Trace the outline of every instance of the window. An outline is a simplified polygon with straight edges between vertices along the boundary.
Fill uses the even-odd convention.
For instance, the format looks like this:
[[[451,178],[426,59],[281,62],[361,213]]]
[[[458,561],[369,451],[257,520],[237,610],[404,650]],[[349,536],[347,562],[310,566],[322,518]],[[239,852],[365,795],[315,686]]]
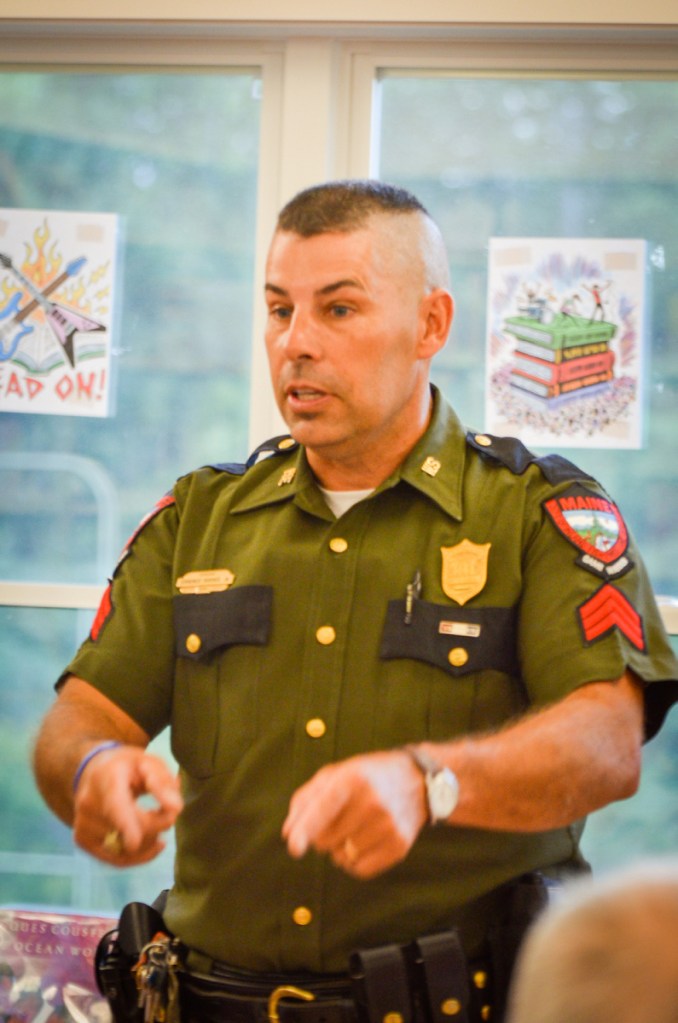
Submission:
[[[635,238],[647,240],[650,314],[647,349],[650,367],[646,377],[646,444],[641,450],[568,449],[549,444],[602,481],[619,505],[641,548],[657,593],[678,595],[678,534],[675,529],[678,477],[673,438],[678,385],[678,183],[671,169],[678,136],[678,80],[606,76],[504,75],[383,70],[377,87],[378,133],[375,143],[378,176],[409,188],[422,199],[442,229],[448,246],[457,313],[450,343],[434,364],[434,378],[469,428],[484,429],[488,239],[494,236],[522,237]],[[657,853],[673,851],[678,837],[678,814],[672,811],[675,773],[678,766],[678,722],[674,714],[665,730],[647,747],[641,792],[629,803],[612,805],[590,819],[584,849],[598,868],[627,859],[632,848]]]
[[[261,81],[259,70],[246,67],[228,71],[136,72],[23,71],[2,73],[3,106],[0,115],[0,207],[63,211],[114,212],[120,216],[122,239],[118,283],[121,297],[113,358],[115,366],[114,413],[103,419],[4,412],[0,417],[0,579],[102,588],[128,535],[178,476],[200,464],[244,458],[247,454]],[[0,799],[4,824],[0,848],[0,902],[28,901],[116,909],[129,897],[151,899],[172,877],[169,857],[141,870],[120,874],[73,851],[71,835],[42,806],[30,776],[28,751],[32,729],[52,698],[51,685],[88,629],[93,611],[7,607],[0,609],[0,643],[7,672],[0,694],[5,771]]]
[[[0,727],[6,753],[0,806],[6,826],[0,844],[0,902],[31,901],[115,911],[129,898],[150,899],[170,880],[171,856],[134,871],[110,871],[73,849],[70,835],[41,804],[27,766],[32,729],[52,698],[51,683],[88,629],[105,576],[142,515],[182,472],[211,461],[235,460],[281,427],[269,392],[263,347],[250,342],[262,335],[261,274],[272,223],[279,206],[300,188],[326,178],[373,174],[409,186],[427,202],[446,233],[458,310],[452,341],[435,369],[436,379],[469,426],[482,426],[487,239],[501,234],[631,235],[649,240],[652,317],[647,446],[640,452],[567,452],[606,482],[636,532],[658,591],[678,597],[676,537],[671,518],[677,483],[671,443],[676,391],[677,350],[675,153],[678,61],[674,35],[591,31],[573,41],[545,28],[492,32],[435,28],[435,39],[406,42],[408,26],[391,26],[380,40],[370,25],[360,40],[320,29],[248,39],[227,24],[207,36],[176,26],[129,32],[102,23],[98,32],[35,25],[23,36],[8,25],[0,39],[3,106],[0,112],[0,206],[118,212],[124,228],[115,415],[102,420],[0,413],[0,646],[6,671],[0,690]],[[675,847],[678,825],[669,788],[678,756],[678,726],[672,725],[648,747],[642,792],[629,803],[608,808],[589,824],[589,854],[598,868],[635,853]]]

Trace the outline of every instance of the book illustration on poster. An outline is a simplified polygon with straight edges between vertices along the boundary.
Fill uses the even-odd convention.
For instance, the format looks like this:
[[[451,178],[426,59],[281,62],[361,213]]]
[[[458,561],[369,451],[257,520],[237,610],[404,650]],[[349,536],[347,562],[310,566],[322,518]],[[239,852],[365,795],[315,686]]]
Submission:
[[[526,317],[507,317],[504,322],[504,331],[517,339],[511,374],[511,384],[547,400],[581,391],[585,388],[607,383],[613,379],[614,352],[608,346],[617,329],[616,324],[604,322],[593,323],[577,316],[556,313],[550,322],[538,328]]]
[[[529,446],[590,446],[635,448],[642,446],[642,388],[644,365],[646,244],[642,240],[611,239],[493,238],[490,243],[488,283],[488,309],[485,429],[492,434],[519,436]]]

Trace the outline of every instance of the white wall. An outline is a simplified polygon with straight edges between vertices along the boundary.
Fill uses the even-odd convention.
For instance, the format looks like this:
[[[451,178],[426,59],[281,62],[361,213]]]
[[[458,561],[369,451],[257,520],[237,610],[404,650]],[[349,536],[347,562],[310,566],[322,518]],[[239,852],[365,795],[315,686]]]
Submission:
[[[339,25],[379,23],[426,25],[453,23],[463,24],[596,25],[678,25],[678,3],[674,0],[570,0],[548,0],[539,4],[531,0],[476,0],[472,5],[464,0],[421,0],[416,5],[410,0],[344,0],[340,3],[320,0],[191,0],[190,5],[182,0],[59,0],[58,6],[53,0],[1,0],[0,23],[6,19],[92,22],[111,21],[190,23],[209,21],[237,25],[272,23],[293,25],[300,22],[315,24],[335,23]]]

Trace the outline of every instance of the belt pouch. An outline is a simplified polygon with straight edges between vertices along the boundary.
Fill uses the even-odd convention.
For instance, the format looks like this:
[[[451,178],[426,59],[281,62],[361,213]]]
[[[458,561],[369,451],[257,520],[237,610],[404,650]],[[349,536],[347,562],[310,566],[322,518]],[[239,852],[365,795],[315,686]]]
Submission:
[[[413,1010],[406,962],[401,946],[393,944],[352,953],[349,962],[355,1001],[361,1018],[366,1023],[413,1023]]]
[[[143,1014],[139,1007],[137,989],[133,969],[144,947],[157,932],[166,930],[161,916],[156,909],[143,903],[136,902],[126,905],[122,910],[117,929],[106,934],[98,944],[95,961],[95,977],[100,991],[107,999],[115,1023],[143,1023]]]
[[[522,941],[535,920],[548,904],[551,894],[558,889],[559,883],[546,878],[539,872],[530,872],[506,884],[503,911],[498,914],[488,930],[488,946],[492,965],[494,1001],[493,1008],[493,1023],[501,1023],[504,1019],[508,993],[515,964]]]
[[[413,942],[413,947],[416,965],[421,972],[421,986],[427,999],[428,1019],[433,1023],[450,1023],[451,1018],[457,1023],[468,1023],[469,1002],[470,998],[467,961],[456,931],[452,930],[420,938]]]

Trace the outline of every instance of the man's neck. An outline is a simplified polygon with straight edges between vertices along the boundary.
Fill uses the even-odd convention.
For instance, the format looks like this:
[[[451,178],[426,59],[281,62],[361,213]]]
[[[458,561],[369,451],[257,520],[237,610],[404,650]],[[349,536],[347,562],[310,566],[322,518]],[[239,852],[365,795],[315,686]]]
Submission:
[[[433,408],[433,397],[417,428],[406,437],[385,438],[369,446],[355,445],[350,449],[330,445],[326,447],[306,449],[308,463],[321,487],[331,491],[356,491],[376,488],[399,467],[426,431],[430,422]]]

